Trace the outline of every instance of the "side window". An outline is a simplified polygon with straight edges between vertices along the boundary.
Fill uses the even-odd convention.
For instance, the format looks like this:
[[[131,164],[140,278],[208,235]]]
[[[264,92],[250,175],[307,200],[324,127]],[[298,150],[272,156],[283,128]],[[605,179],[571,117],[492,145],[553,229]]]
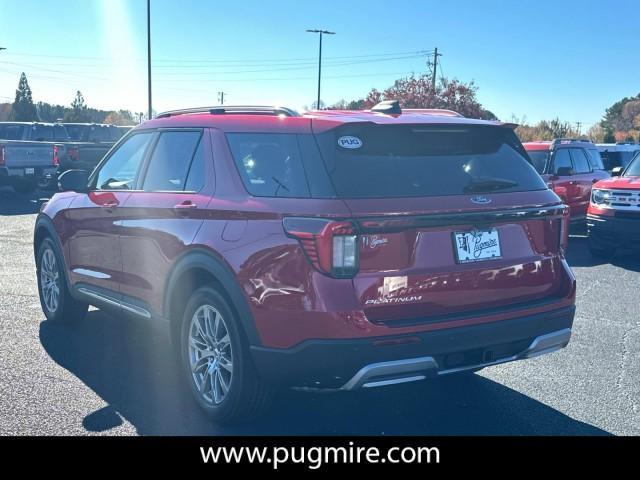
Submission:
[[[204,141],[200,140],[187,175],[187,179],[184,190],[186,191],[197,192],[201,190],[204,186],[205,169],[204,166]]]
[[[200,131],[172,131],[161,134],[149,162],[143,184],[143,191],[184,191],[189,170],[198,144],[202,135]]]
[[[590,159],[590,161],[591,165],[594,170],[605,170],[602,158],[599,151],[598,150],[594,148],[595,149],[589,149],[588,152]]]
[[[573,169],[573,167],[569,153],[568,149],[557,149],[554,155],[553,164],[553,173],[557,174],[560,168],[567,168]]]
[[[134,188],[137,175],[147,147],[153,136],[152,132],[133,135],[114,152],[100,169],[97,175],[95,183],[95,188],[101,190],[128,190]]]
[[[591,167],[583,149],[573,148],[571,149],[571,155],[573,160],[575,173],[580,174],[588,173],[591,171]]]
[[[246,189],[251,195],[267,197],[309,198],[310,194],[297,140],[295,134],[282,134],[260,133],[253,134],[235,133],[228,133],[227,137],[236,165]]]

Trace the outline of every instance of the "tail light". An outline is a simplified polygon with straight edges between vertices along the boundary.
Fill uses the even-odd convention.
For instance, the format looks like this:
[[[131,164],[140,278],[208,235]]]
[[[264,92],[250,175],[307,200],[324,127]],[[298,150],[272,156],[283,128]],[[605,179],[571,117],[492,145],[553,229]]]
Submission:
[[[353,223],[346,221],[333,221],[324,219],[289,217],[283,220],[283,226],[287,235],[298,240],[311,264],[322,273],[337,278],[351,278],[359,271],[359,257],[358,238]]]
[[[53,165],[58,166],[59,166],[59,147],[58,145],[54,145],[53,148],[53,156],[52,161]]]
[[[6,165],[5,154],[5,146],[0,146],[0,166],[4,166]]]
[[[78,161],[79,159],[79,151],[78,147],[68,147],[68,153],[67,153],[70,160],[74,161]]]
[[[559,246],[560,252],[564,254],[567,250],[569,237],[569,227],[570,217],[569,208],[566,206],[563,212],[563,217],[558,221],[560,222],[559,229]]]

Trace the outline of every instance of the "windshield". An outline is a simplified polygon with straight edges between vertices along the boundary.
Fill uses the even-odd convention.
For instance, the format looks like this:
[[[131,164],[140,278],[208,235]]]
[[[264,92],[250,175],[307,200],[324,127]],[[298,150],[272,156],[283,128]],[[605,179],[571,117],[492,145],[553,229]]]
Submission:
[[[532,161],[533,165],[538,173],[542,175],[545,171],[545,168],[549,158],[549,150],[536,150],[534,151],[527,151],[528,154]]]
[[[640,154],[636,154],[624,173],[623,177],[631,177],[640,176]]]
[[[380,125],[362,124],[348,124],[337,129],[318,135],[322,155],[337,195],[346,198],[375,198],[432,196],[467,194],[482,192],[508,192],[546,189],[546,185],[526,157],[526,153],[512,130],[500,127],[484,126]]]

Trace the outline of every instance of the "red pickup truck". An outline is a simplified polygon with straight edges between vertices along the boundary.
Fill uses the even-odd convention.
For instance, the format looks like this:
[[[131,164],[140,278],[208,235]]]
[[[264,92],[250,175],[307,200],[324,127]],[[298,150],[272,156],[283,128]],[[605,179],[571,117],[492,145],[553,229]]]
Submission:
[[[570,207],[571,222],[584,222],[589,204],[592,185],[599,181],[610,177],[609,173],[605,171],[600,154],[596,146],[588,140],[562,139],[551,141],[531,142],[523,144],[536,169],[546,182],[549,187]]]

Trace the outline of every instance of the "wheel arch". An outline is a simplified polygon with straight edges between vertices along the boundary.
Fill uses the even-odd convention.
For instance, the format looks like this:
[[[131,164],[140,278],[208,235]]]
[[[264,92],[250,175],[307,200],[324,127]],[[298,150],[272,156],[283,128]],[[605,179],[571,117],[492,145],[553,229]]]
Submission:
[[[246,336],[250,345],[255,346],[261,345],[260,337],[256,328],[250,308],[233,271],[225,262],[214,254],[202,249],[195,249],[184,254],[177,260],[168,277],[165,284],[163,307],[163,317],[169,320],[172,338],[178,339],[180,330],[180,321],[182,317],[182,310],[186,304],[191,294],[196,288],[205,284],[214,284],[217,291],[226,298],[237,317],[239,321],[241,329]]]

